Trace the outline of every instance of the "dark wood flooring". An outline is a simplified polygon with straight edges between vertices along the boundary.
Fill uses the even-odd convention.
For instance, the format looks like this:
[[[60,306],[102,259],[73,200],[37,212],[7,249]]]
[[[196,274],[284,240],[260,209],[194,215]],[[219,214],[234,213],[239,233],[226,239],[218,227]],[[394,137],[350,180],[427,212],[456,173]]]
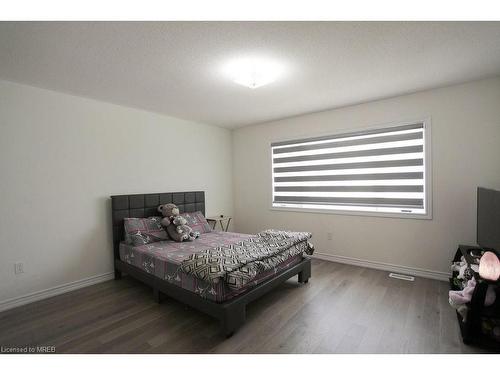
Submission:
[[[160,305],[154,302],[152,292],[149,288],[127,277],[117,281],[110,281],[0,313],[0,346],[22,346],[55,345],[57,353],[467,353],[480,351],[464,345],[461,341],[455,313],[447,302],[448,285],[444,282],[419,278],[412,282],[390,279],[387,272],[317,260],[313,260],[312,277],[307,285],[298,284],[295,277],[247,307],[247,324],[228,340],[220,336],[218,322],[167,297]]]

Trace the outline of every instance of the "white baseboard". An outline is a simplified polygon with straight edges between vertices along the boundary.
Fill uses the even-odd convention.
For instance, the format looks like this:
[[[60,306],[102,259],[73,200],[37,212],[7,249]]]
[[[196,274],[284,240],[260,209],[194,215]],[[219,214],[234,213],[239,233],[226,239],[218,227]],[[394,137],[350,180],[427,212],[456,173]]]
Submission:
[[[2,301],[0,301],[0,311],[4,311],[33,302],[37,301],[62,294],[71,291],[110,280],[114,279],[114,272],[110,272],[104,274],[93,276],[83,279],[61,285],[32,293],[18,297],[13,298]]]
[[[433,279],[443,281],[448,281],[450,274],[445,272],[404,266],[380,262],[336,255],[314,252],[313,258],[336,262],[346,264],[387,271],[425,278]]]
[[[445,272],[410,267],[349,257],[316,252],[312,257],[318,259],[352,265],[405,274],[420,277],[445,281],[451,276]],[[0,311],[4,311],[33,302],[62,294],[71,291],[110,280],[114,279],[114,272],[111,272],[94,276],[32,293],[22,296],[0,301]]]

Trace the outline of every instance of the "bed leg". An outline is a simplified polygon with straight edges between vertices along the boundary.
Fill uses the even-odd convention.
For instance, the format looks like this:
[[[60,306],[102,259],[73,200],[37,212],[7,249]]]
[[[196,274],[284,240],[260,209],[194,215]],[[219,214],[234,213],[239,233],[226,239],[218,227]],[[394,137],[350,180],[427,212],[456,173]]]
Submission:
[[[225,310],[222,318],[221,319],[221,331],[223,335],[227,338],[231,337],[245,322],[246,316],[246,306],[243,304],[242,304],[229,308]]]
[[[116,269],[115,268],[114,275],[114,279],[116,280],[120,280],[122,276],[122,272]]]
[[[310,261],[306,263],[305,264],[301,272],[299,272],[298,277],[298,282],[301,283],[308,283],[308,281],[311,275],[311,263]]]
[[[153,294],[155,302],[160,303],[161,303],[161,298],[160,291],[158,289],[154,288],[153,290]]]

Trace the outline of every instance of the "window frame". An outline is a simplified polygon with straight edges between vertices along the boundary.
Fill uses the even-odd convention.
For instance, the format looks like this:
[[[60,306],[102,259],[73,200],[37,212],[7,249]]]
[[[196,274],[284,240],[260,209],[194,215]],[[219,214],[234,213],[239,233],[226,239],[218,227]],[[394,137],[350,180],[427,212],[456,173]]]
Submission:
[[[414,219],[432,220],[433,216],[432,193],[433,189],[432,176],[432,158],[431,127],[431,117],[428,116],[409,121],[399,121],[360,128],[338,129],[332,132],[323,132],[319,134],[299,134],[285,138],[273,139],[268,145],[268,177],[270,181],[269,200],[269,209],[272,211],[279,211],[303,213],[309,213],[333,215],[363,216],[368,217],[376,217]],[[424,133],[424,177],[425,205],[426,213],[422,214],[398,212],[381,212],[332,209],[323,209],[292,207],[277,207],[273,206],[274,179],[273,176],[273,162],[272,143],[297,140],[316,137],[341,135],[352,132],[388,129],[395,127],[414,124],[415,123],[423,123]]]

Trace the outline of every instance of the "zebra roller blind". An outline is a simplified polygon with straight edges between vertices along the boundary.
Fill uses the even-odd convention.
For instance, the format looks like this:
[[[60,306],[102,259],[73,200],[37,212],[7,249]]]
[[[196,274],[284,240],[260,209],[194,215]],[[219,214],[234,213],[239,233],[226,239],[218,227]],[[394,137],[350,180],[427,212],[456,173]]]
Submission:
[[[427,215],[426,188],[426,165],[425,122],[415,123],[336,135],[272,143],[273,207],[284,207],[295,208],[411,214]]]

